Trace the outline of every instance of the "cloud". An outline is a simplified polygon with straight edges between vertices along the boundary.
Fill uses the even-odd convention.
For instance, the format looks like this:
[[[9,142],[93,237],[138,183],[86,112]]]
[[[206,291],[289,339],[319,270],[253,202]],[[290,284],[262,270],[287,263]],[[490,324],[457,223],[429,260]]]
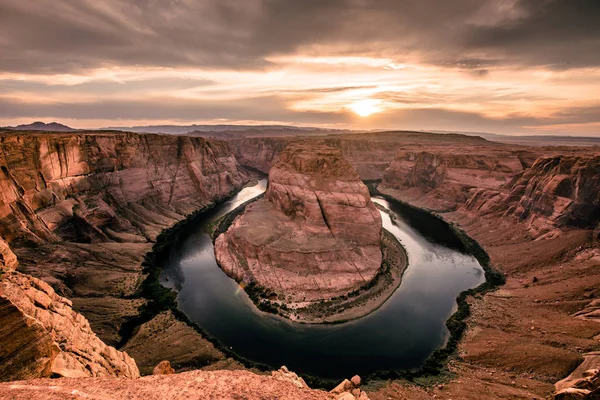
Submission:
[[[0,0],[0,118],[6,121],[21,118],[73,119],[83,121],[140,120],[174,120],[194,122],[209,120],[248,121],[355,126],[364,128],[401,127],[409,129],[486,130],[508,133],[535,127],[597,125],[597,94],[600,90],[600,3],[596,0],[207,0],[54,0],[44,7],[36,0]],[[380,100],[383,112],[362,120],[348,111],[351,104],[366,100]]]
[[[134,121],[165,120],[185,122],[197,122],[221,120],[228,121],[242,120],[258,123],[276,122],[312,125],[346,126],[352,124],[358,128],[370,129],[374,128],[391,129],[481,131],[489,131],[508,134],[523,133],[531,129],[544,128],[546,132],[559,131],[563,132],[561,125],[581,125],[583,133],[587,124],[597,126],[600,122],[600,104],[587,107],[576,107],[566,108],[544,117],[516,113],[502,117],[491,117],[481,113],[441,108],[424,108],[417,106],[392,109],[363,119],[345,110],[322,112],[289,109],[285,99],[275,96],[268,96],[260,98],[249,98],[232,101],[208,101],[185,99],[160,99],[53,103],[35,102],[25,102],[18,99],[5,98],[0,97],[0,119],[18,118],[25,117],[88,120],[106,120],[105,126],[110,125],[109,121]]]
[[[449,1],[427,0],[206,0],[202,1],[182,0],[137,0],[126,2],[118,0],[53,0],[51,6],[42,7],[36,0],[0,0],[0,70],[13,72],[50,73],[76,72],[109,65],[249,69],[267,69],[271,67],[270,56],[297,53],[337,55],[359,54],[385,56],[402,62],[407,59],[436,64],[484,71],[492,65],[549,65],[560,68],[600,65],[600,54],[597,50],[600,43],[600,3],[596,0],[457,0]]]
[[[338,112],[298,111],[289,110],[284,100],[274,96],[233,100],[221,101],[168,98],[161,98],[137,100],[106,100],[83,102],[58,102],[24,101],[13,98],[0,97],[0,119],[20,118],[24,117],[41,118],[64,118],[84,120],[88,119],[109,121],[128,120],[174,120],[191,122],[222,119],[231,120],[260,121],[279,121],[291,123],[330,124],[347,122],[349,117],[347,112]]]

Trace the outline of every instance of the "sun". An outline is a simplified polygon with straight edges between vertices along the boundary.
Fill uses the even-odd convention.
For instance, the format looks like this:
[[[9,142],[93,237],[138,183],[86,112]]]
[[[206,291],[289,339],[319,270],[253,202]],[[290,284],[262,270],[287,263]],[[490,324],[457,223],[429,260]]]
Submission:
[[[380,107],[381,101],[373,99],[367,99],[361,100],[353,103],[348,106],[353,112],[362,117],[366,117],[371,115],[383,111]]]

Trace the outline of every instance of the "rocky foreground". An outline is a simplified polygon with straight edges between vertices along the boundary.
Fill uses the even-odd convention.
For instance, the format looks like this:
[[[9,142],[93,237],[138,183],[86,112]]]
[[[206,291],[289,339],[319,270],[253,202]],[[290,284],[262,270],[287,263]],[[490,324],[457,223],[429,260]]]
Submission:
[[[369,400],[368,394],[360,389],[361,379],[358,375],[345,380],[329,392],[309,388],[301,377],[290,371],[285,366],[267,375],[260,375],[245,371],[195,371],[178,374],[174,374],[167,361],[156,367],[153,375],[137,379],[120,379],[100,378],[51,380],[41,379],[0,383],[0,397],[16,400],[79,399],[83,398],[96,399],[134,399],[157,400],[169,399],[270,400]]]
[[[370,282],[376,275],[382,264],[381,240],[382,236],[382,224],[379,212],[371,200],[368,190],[352,167],[342,156],[340,150],[319,143],[289,145],[279,156],[279,160],[270,171],[268,187],[265,198],[250,204],[242,215],[235,219],[228,230],[216,239],[215,248],[216,257],[223,270],[238,281],[256,285],[272,297],[296,308],[347,294]]]

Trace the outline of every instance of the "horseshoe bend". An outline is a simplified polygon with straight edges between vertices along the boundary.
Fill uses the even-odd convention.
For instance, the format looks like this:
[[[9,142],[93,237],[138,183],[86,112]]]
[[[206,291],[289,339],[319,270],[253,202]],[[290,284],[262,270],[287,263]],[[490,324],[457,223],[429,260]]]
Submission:
[[[199,0],[52,0],[0,0],[0,400],[182,400],[600,400],[600,23],[600,0]]]
[[[383,266],[382,251],[396,254],[405,251],[389,233],[385,241],[379,212],[370,198],[369,191],[349,162],[344,159],[340,150],[321,143],[299,143],[290,145],[279,154],[278,162],[270,169],[267,190],[263,198],[247,206],[244,213],[233,221],[228,230],[216,239],[215,248],[217,260],[224,271],[233,278],[248,285],[261,294],[259,305],[274,307],[282,314],[296,320],[307,322],[334,322],[361,316],[381,305],[398,284],[406,266],[406,256],[401,255],[394,260],[401,265],[391,268],[388,262]],[[360,303],[362,310],[347,310]],[[379,300],[368,299],[374,294],[380,296]],[[347,299],[349,292],[356,298],[352,301]]]

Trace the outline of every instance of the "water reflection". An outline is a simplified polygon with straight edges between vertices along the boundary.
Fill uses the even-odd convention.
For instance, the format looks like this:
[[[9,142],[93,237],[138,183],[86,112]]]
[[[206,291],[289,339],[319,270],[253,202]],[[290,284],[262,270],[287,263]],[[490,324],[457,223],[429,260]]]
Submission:
[[[406,212],[382,199],[374,198],[376,202],[390,210],[394,217],[394,222],[387,213],[382,212],[383,226],[400,240],[407,250],[409,265],[400,287],[382,307],[365,317],[339,325],[308,325],[298,324],[257,310],[237,283],[226,276],[216,265],[211,239],[204,231],[206,224],[263,192],[267,183],[263,180],[256,186],[244,189],[235,197],[203,215],[200,222],[194,224],[174,247],[161,279],[163,285],[178,288],[178,306],[185,314],[212,336],[244,357],[277,368],[284,364],[296,372],[330,378],[340,378],[359,373],[364,375],[379,369],[405,369],[418,367],[433,350],[443,345],[448,335],[444,322],[454,310],[456,296],[465,289],[474,287],[483,282],[483,271],[474,257],[463,253],[460,242],[447,228],[431,217],[420,215],[416,218],[407,216]]]

